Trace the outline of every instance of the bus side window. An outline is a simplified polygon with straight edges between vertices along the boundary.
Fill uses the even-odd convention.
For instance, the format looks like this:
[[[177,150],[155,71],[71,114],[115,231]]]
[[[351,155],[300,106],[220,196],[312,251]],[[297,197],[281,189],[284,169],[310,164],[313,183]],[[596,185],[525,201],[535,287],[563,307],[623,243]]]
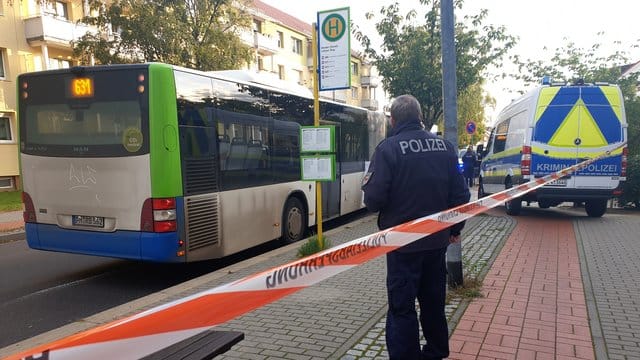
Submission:
[[[238,137],[234,137],[230,145],[230,149],[226,167],[227,170],[236,170],[243,169],[245,160],[247,153],[247,144],[243,138]]]
[[[250,141],[247,147],[247,151],[245,165],[244,167],[250,169],[255,169],[259,167],[261,158],[262,158],[263,150],[262,142],[254,139]]]
[[[220,135],[218,136],[219,140],[219,156],[220,166],[222,170],[226,170],[226,162],[229,155],[230,149],[230,140],[228,135],[224,134],[225,135]]]

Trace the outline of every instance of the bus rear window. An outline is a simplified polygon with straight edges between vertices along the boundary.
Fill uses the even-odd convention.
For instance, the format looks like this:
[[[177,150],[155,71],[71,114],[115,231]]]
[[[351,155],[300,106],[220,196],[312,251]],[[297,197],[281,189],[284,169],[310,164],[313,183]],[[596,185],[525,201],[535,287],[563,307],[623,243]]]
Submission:
[[[138,91],[139,80],[146,77],[130,71],[94,72],[82,77],[62,73],[28,77],[24,80],[27,96],[21,99],[20,114],[20,145],[22,153],[33,155],[61,157],[109,157],[141,155],[149,152],[148,126],[146,105],[147,98],[145,93]],[[78,88],[78,84],[73,84],[79,79],[91,79],[89,85],[83,83],[83,94],[91,94],[91,96],[71,96],[68,90]]]

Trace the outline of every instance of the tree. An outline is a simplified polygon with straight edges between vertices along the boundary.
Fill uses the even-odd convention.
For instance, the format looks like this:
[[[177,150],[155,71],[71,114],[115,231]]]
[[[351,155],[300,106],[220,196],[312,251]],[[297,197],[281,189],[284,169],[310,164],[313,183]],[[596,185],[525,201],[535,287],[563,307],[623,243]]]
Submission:
[[[83,63],[89,63],[91,55],[99,63],[105,64],[155,61],[168,63],[206,71],[238,68],[243,64],[251,60],[252,50],[239,39],[239,32],[250,27],[251,17],[247,15],[244,5],[232,6],[232,0],[117,0],[108,4],[100,0],[91,0],[90,5],[95,16],[87,16],[81,22],[98,27],[98,32],[86,34],[73,44],[74,54],[82,59]]]
[[[420,0],[421,4],[427,8],[423,23],[417,20],[417,11],[413,10],[401,17],[398,2],[380,9],[381,18],[375,25],[377,32],[383,37],[381,46],[372,43],[371,39],[354,25],[354,36],[362,43],[365,53],[377,68],[383,79],[382,84],[392,97],[408,93],[414,95],[421,103],[426,126],[429,128],[440,119],[443,113],[440,20],[439,13],[440,5],[438,0]],[[488,66],[497,63],[515,44],[515,38],[505,33],[505,28],[481,24],[487,15],[487,10],[482,10],[479,15],[465,16],[463,21],[455,24],[457,93],[461,94],[472,85],[480,83]],[[457,0],[454,4],[457,10],[462,8],[463,1]],[[366,17],[371,20],[375,17],[370,11]]]
[[[458,144],[461,149],[467,145],[474,145],[484,140],[485,126],[484,122],[485,116],[485,108],[488,106],[495,106],[495,99],[485,94],[483,88],[483,84],[481,82],[471,85],[461,93],[457,101],[458,109],[457,130],[458,128]],[[474,121],[476,125],[476,129],[475,133],[471,135],[466,132],[466,124],[470,121]]]
[[[566,38],[567,44],[554,50],[554,54],[549,61],[535,60],[528,59],[524,62],[515,56],[514,61],[518,64],[519,70],[513,77],[528,83],[536,83],[544,76],[550,76],[554,81],[574,83],[581,80],[586,83],[605,82],[618,84],[622,92],[625,104],[625,111],[628,124],[627,132],[628,136],[627,179],[624,184],[622,203],[634,202],[640,206],[640,98],[637,91],[640,77],[640,73],[631,74],[621,78],[622,66],[631,62],[626,49],[636,49],[640,47],[640,40],[635,44],[627,44],[615,43],[624,50],[609,50],[614,53],[607,53],[603,55],[602,44],[598,42],[586,49],[578,47]],[[605,35],[601,31],[600,36]]]

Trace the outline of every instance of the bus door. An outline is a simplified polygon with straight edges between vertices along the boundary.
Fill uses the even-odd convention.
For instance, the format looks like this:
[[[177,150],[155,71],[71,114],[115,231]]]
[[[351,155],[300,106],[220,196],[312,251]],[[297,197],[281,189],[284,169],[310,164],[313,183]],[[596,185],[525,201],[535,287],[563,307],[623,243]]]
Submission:
[[[340,215],[341,189],[341,177],[340,152],[340,132],[341,130],[339,124],[335,122],[329,122],[321,121],[320,125],[335,125],[336,153],[336,175],[335,180],[330,182],[326,181],[321,183],[322,194],[323,218],[326,219],[336,217]]]

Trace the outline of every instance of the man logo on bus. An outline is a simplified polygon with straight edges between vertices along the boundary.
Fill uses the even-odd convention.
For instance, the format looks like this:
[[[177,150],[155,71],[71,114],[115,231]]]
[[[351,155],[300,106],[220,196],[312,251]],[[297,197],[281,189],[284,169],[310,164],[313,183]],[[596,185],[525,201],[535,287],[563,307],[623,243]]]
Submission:
[[[327,16],[323,22],[321,30],[324,37],[329,41],[334,42],[339,40],[344,34],[347,27],[346,22],[342,16],[338,14],[332,14]]]
[[[130,127],[125,130],[123,134],[123,144],[125,148],[128,152],[137,152],[142,146],[143,141],[141,132],[138,128]]]

